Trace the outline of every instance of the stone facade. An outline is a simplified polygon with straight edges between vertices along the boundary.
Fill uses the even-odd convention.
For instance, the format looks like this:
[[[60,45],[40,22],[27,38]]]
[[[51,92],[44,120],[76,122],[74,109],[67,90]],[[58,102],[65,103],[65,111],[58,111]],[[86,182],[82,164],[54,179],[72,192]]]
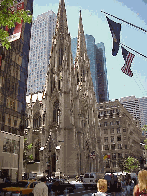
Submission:
[[[51,172],[55,171],[59,171],[63,174],[72,177],[87,172],[92,172],[102,173],[102,160],[100,138],[100,130],[97,116],[98,116],[96,97],[95,96],[90,69],[90,65],[87,53],[85,39],[82,22],[81,13],[80,13],[78,34],[77,53],[74,65],[71,50],[71,38],[68,32],[65,5],[63,0],[61,0],[59,6],[57,17],[57,22],[54,36],[52,40],[52,47],[46,80],[46,85],[44,95],[45,105],[43,110],[41,116],[41,120],[44,116],[45,121],[42,129],[42,134],[37,136],[41,140],[40,157],[40,165],[41,171],[47,170],[47,165],[51,165]],[[95,159],[90,157],[91,152],[95,151]],[[41,111],[42,109],[38,107],[38,111]],[[37,107],[38,102],[33,107]]]
[[[118,100],[116,100],[112,102],[111,101],[98,104],[99,116],[98,114],[101,130],[102,149],[103,157],[106,155],[110,155],[110,158],[106,158],[105,161],[105,171],[108,172],[114,172],[121,171],[121,168],[118,166],[121,165],[121,161],[123,158],[127,158],[129,156],[135,157],[139,159],[143,152],[140,147],[140,143],[142,135],[142,131],[139,125],[139,121],[135,120],[132,116],[123,106]]]

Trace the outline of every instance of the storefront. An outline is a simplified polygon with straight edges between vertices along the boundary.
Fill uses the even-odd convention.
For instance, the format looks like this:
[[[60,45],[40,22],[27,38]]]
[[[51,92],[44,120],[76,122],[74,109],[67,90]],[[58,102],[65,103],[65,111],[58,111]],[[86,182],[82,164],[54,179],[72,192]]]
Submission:
[[[1,178],[4,179],[5,177],[9,177],[12,182],[23,179],[22,178],[23,160],[24,137],[22,136],[12,134],[7,132],[1,131],[0,134],[0,164]]]

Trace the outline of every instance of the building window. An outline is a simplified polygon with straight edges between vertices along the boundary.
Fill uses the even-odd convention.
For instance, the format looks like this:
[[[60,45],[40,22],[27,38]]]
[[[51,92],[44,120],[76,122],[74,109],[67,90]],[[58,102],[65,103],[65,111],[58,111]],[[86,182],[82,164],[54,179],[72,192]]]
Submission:
[[[114,142],[114,136],[111,136],[111,142]]]
[[[108,137],[104,137],[104,142],[108,142]]]
[[[104,126],[106,127],[107,126],[107,122],[104,122]]]
[[[112,160],[115,160],[116,158],[116,153],[112,153]]]
[[[108,134],[108,130],[106,129],[104,129],[104,134]]]
[[[117,141],[121,141],[121,135],[119,136],[117,136]]]
[[[3,148],[3,152],[9,152],[10,154],[11,150],[11,141],[8,139],[4,138]]]
[[[109,146],[107,145],[103,146],[105,147],[105,150],[109,150]]]
[[[116,162],[112,162],[112,166],[115,167],[116,167]]]
[[[120,132],[120,128],[117,128],[117,134],[121,133]]]
[[[14,120],[14,126],[17,126],[17,120]]]
[[[9,116],[8,120],[8,124],[11,125],[11,117]]]
[[[125,149],[127,149],[127,145],[125,145]]]
[[[119,125],[120,125],[120,121],[116,121],[116,124]]]
[[[121,144],[118,144],[118,149],[122,149]]]
[[[111,134],[114,134],[114,129],[113,127],[110,131]]]
[[[118,158],[122,158],[122,154],[120,153],[118,153]]]
[[[126,129],[124,127],[123,132],[126,132]]]
[[[115,144],[111,144],[111,150],[115,150]]]

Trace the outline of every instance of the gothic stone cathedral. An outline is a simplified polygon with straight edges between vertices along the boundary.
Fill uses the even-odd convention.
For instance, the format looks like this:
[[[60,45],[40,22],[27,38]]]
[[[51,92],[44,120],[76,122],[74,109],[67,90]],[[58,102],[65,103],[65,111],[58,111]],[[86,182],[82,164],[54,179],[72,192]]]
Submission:
[[[62,174],[71,176],[79,175],[86,172],[93,172],[102,173],[102,159],[101,150],[100,129],[98,121],[98,115],[96,97],[94,91],[90,69],[90,62],[87,53],[84,32],[82,22],[81,11],[80,11],[78,35],[77,50],[76,58],[74,65],[73,62],[71,48],[71,38],[68,30],[65,5],[64,0],[60,0],[55,33],[52,40],[52,47],[50,55],[50,61],[46,78],[46,84],[41,103],[37,100],[33,106],[32,121],[35,123],[36,118],[40,119],[38,125],[38,130],[42,131],[38,133],[33,131],[30,137],[39,138],[34,140],[38,143],[40,165],[41,171],[47,170],[47,164],[50,164],[51,168],[51,173],[53,170],[62,172]],[[90,157],[91,152],[94,152],[95,158]],[[44,102],[45,106],[39,107]],[[26,108],[29,111],[30,106]],[[34,148],[37,148],[34,143]],[[33,122],[32,124],[32,130],[33,128]]]

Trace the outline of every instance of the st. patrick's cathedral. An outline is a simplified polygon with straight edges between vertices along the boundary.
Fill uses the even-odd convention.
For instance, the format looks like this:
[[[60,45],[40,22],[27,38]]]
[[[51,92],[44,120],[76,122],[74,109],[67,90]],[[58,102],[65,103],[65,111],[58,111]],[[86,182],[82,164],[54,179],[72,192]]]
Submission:
[[[39,172],[44,172],[48,169],[52,172],[56,172],[73,177],[82,173],[93,172],[101,173],[102,171],[103,161],[101,151],[100,129],[98,121],[98,114],[96,97],[94,91],[90,68],[90,63],[87,52],[83,27],[82,23],[81,10],[80,12],[78,34],[77,48],[76,57],[73,63],[71,48],[71,38],[68,30],[66,12],[64,0],[61,0],[59,4],[56,27],[52,40],[52,47],[50,55],[50,62],[48,66],[48,71],[46,77],[46,82],[45,89],[42,93],[42,97],[39,101],[39,92],[34,102],[32,97],[36,95],[29,95],[26,109],[27,117],[27,125],[25,132],[29,142],[33,144],[33,159],[38,166]]]

